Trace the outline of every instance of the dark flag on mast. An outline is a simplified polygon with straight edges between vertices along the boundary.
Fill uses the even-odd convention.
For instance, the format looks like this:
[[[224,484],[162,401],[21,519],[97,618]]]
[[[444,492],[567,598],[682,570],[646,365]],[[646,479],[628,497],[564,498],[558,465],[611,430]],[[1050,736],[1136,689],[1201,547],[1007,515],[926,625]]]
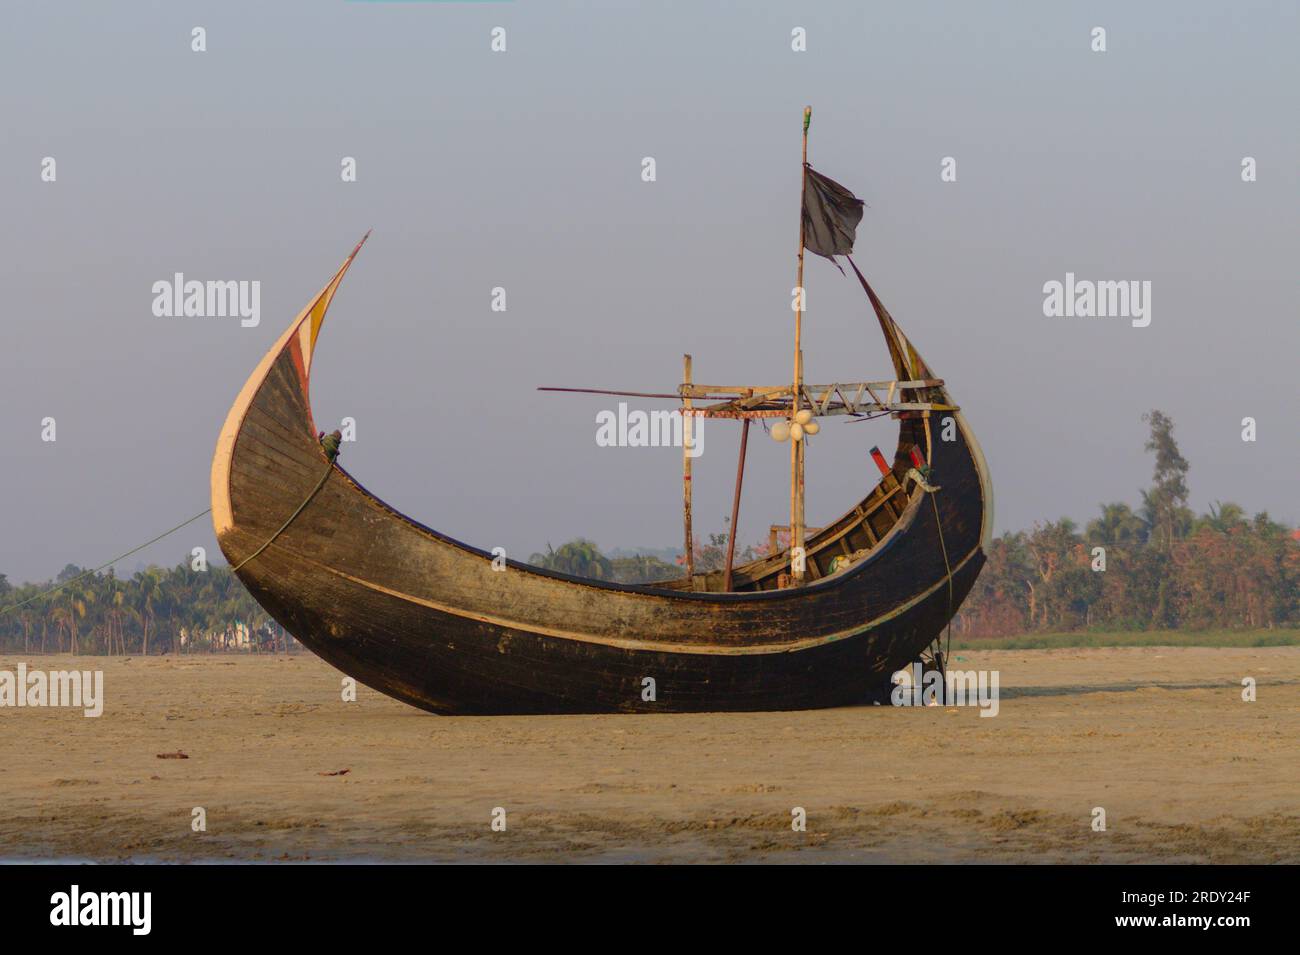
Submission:
[[[847,255],[853,251],[856,229],[862,217],[864,203],[843,186],[817,172],[810,165],[806,167],[802,212],[804,245],[807,250],[832,260],[834,255]]]

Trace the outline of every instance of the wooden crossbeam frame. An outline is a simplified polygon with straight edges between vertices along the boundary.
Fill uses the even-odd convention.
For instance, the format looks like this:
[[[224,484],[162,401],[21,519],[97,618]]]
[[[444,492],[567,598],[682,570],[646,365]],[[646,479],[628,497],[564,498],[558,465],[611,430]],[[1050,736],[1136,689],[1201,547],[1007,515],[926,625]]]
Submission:
[[[851,409],[834,405],[819,413],[815,413],[813,417],[827,417],[841,415],[872,416],[910,412],[959,412],[961,406],[927,402],[898,402],[891,404],[880,404],[864,402]],[[790,403],[786,401],[784,408],[768,408],[743,410],[728,406],[681,409],[682,414],[690,417],[739,419],[790,418]]]
[[[803,386],[798,404],[818,417],[841,415],[875,415],[905,412],[939,412],[960,410],[954,405],[922,401],[895,401],[895,397],[901,390],[940,387],[944,382],[940,379],[853,382]],[[788,417],[794,405],[792,386],[736,386],[696,384],[687,382],[678,388],[685,405],[683,414],[698,417],[736,418],[740,419]],[[697,398],[717,398],[728,395],[727,400],[711,405],[689,407],[690,400]],[[883,401],[877,393],[878,389],[887,391]]]
[[[790,384],[772,386],[699,384],[691,382],[679,386],[678,392],[682,397],[708,398],[734,394],[738,397],[784,394],[788,396],[792,389]],[[804,384],[805,392],[824,392],[828,390],[850,388],[868,390],[890,388],[897,389],[938,387],[944,385],[943,379],[921,379],[917,380],[889,380],[824,384]]]

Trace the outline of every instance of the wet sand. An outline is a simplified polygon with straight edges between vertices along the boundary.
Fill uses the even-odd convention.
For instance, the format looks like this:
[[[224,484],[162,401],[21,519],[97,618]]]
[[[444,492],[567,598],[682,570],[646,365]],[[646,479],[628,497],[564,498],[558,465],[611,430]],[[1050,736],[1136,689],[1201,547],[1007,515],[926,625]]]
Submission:
[[[341,701],[340,674],[312,656],[201,656],[172,658],[0,657],[0,669],[103,669],[106,704],[97,720],[65,709],[0,709],[0,858],[199,861],[342,861],[1111,862],[1300,863],[1300,646],[1258,649],[1136,648],[961,652],[957,667],[1001,672],[1000,714],[982,719],[977,708],[862,707],[785,713],[531,717],[435,717],[359,686],[357,703]],[[1243,703],[1241,679],[1257,679],[1258,701]],[[791,831],[793,807],[807,810],[807,832]],[[191,831],[193,808],[206,809],[207,831]],[[1093,807],[1106,809],[1106,832],[1092,831]],[[505,809],[505,832],[490,828],[495,807]],[[179,750],[189,759],[159,759]]]

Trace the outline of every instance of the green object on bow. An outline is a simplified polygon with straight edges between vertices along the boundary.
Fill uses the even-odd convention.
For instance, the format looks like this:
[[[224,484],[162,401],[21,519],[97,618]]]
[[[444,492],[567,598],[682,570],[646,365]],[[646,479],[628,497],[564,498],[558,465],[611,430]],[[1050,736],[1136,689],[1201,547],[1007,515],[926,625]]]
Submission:
[[[321,432],[318,437],[321,446],[325,453],[328,460],[333,463],[339,454],[342,437],[341,431],[337,429],[328,435]]]

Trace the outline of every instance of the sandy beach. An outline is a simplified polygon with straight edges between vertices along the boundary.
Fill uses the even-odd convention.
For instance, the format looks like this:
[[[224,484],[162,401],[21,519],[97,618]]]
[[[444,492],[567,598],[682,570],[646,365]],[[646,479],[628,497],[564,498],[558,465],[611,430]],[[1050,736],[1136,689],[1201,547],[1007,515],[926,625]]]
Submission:
[[[103,670],[105,699],[102,717],[56,708],[0,708],[0,858],[114,861],[402,861],[1049,862],[1300,862],[1300,646],[1258,649],[1136,648],[961,652],[957,667],[1000,671],[1000,713],[983,719],[976,708],[863,707],[784,713],[530,717],[435,717],[360,687],[356,703],[341,700],[341,674],[312,656],[3,657],[0,669]],[[1258,701],[1242,702],[1242,678],[1257,680]],[[1092,830],[1093,807],[1106,809],[1106,832]],[[792,831],[793,808],[806,810],[807,831]],[[206,832],[191,829],[196,806],[206,813]],[[495,808],[505,809],[505,832],[491,828]]]

